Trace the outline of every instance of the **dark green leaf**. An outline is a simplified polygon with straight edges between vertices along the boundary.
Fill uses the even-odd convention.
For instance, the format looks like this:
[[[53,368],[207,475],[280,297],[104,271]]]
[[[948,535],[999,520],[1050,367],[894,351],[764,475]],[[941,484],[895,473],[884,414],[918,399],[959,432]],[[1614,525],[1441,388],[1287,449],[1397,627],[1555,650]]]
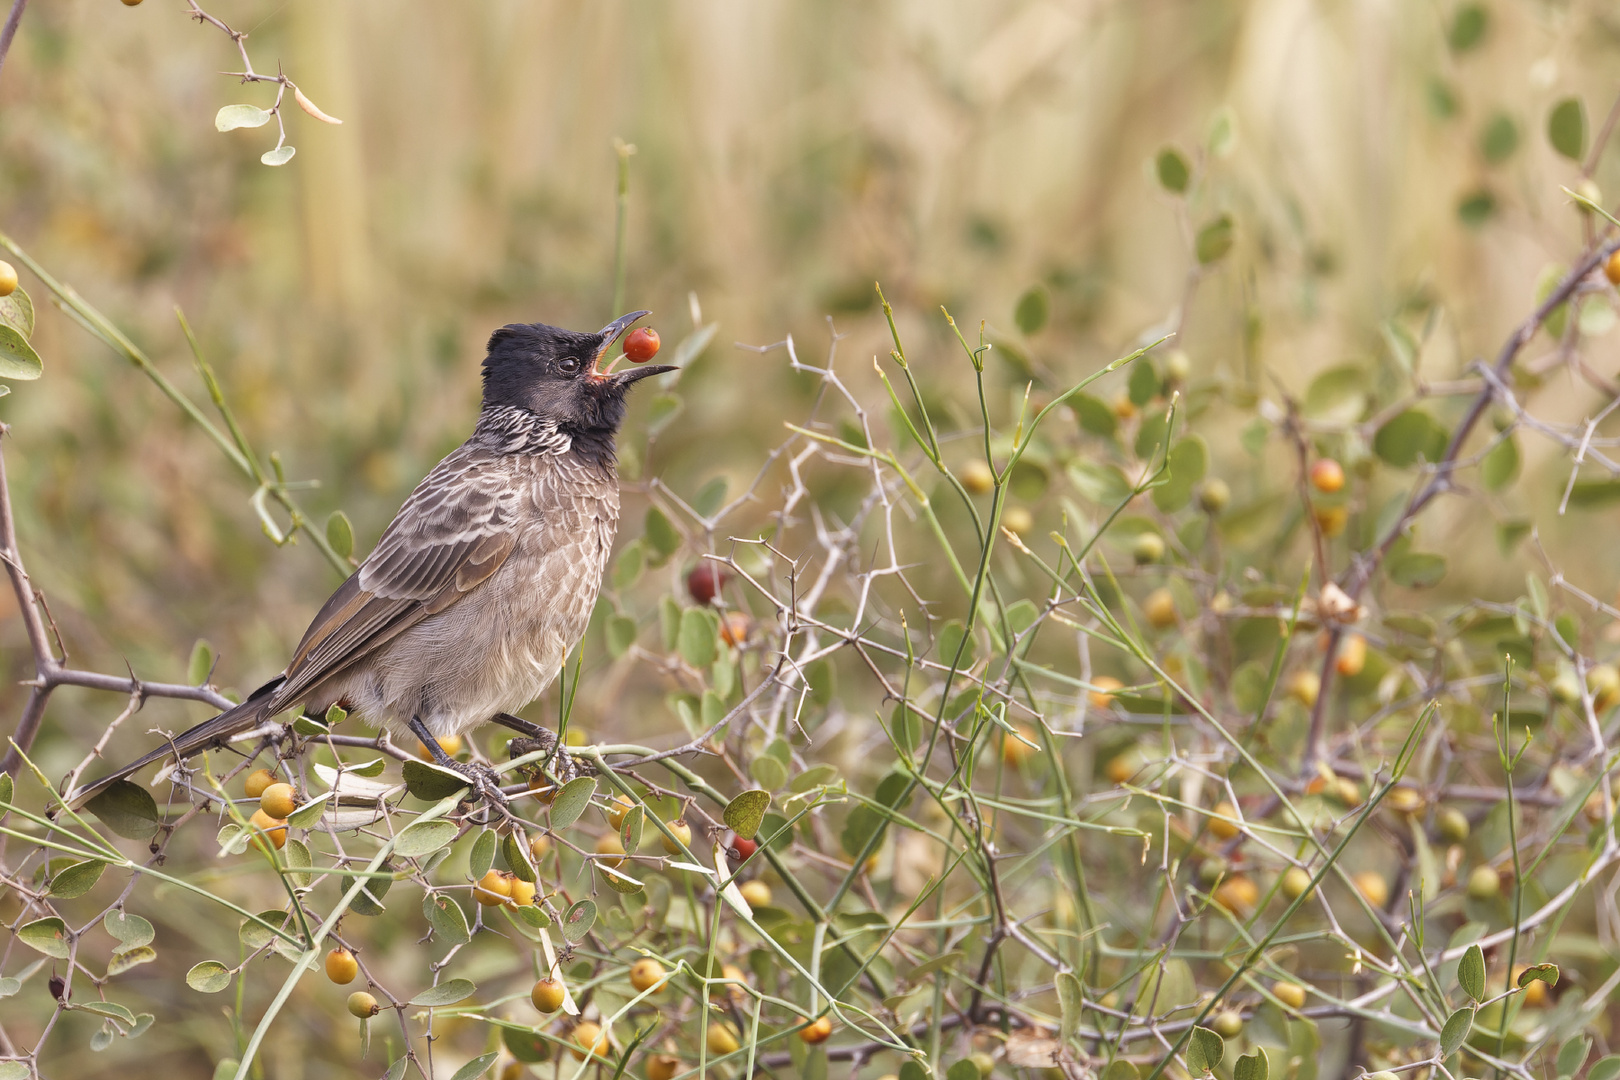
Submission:
[[[1048,319],[1050,302],[1048,293],[1044,286],[1036,285],[1025,291],[1017,302],[1014,316],[1016,324],[1021,332],[1026,335],[1033,335],[1043,328]]]
[[[1373,451],[1388,463],[1398,468],[1406,468],[1423,460],[1432,464],[1440,460],[1444,453],[1448,437],[1446,430],[1424,411],[1415,408],[1403,411],[1380,427],[1373,439]]]
[[[11,806],[14,794],[14,783],[12,777],[6,773],[0,773],[0,806]]]
[[[1517,127],[1511,118],[1503,113],[1496,113],[1487,123],[1480,133],[1480,151],[1488,163],[1497,164],[1511,156],[1518,146],[1519,138]]]
[[[551,806],[550,813],[550,824],[553,829],[563,829],[572,825],[584,813],[595,793],[596,787],[595,778],[586,776],[571,780],[561,788]]]
[[[503,1044],[516,1060],[528,1064],[534,1064],[546,1061],[550,1057],[549,1043],[537,1032],[510,1027],[503,1027],[501,1031]]]
[[[640,847],[644,830],[646,813],[645,807],[639,804],[634,806],[625,814],[621,824],[620,833],[621,843],[627,853],[635,853]]]
[[[1496,208],[1496,198],[1490,190],[1482,188],[1465,194],[1459,199],[1456,211],[1459,219],[1465,226],[1478,227],[1484,224],[1494,215]]]
[[[1077,493],[1089,501],[1104,506],[1117,506],[1131,494],[1132,485],[1121,470],[1113,465],[1101,462],[1082,460],[1069,465],[1066,472]]]
[[[565,939],[572,943],[578,943],[589,933],[596,919],[598,906],[590,899],[582,899],[571,906],[564,915],[561,927],[561,931]]]
[[[73,1007],[79,1010],[106,1017],[117,1021],[127,1028],[135,1025],[135,1017],[132,1011],[126,1007],[116,1003],[91,999],[82,1003],[76,1003]]]
[[[706,518],[718,511],[724,503],[728,485],[725,476],[713,478],[704,484],[693,496],[691,500],[692,508]]]
[[[1571,489],[1569,500],[1571,506],[1589,509],[1607,507],[1620,502],[1620,480],[1605,479],[1577,481]]]
[[[402,767],[403,778],[408,792],[413,796],[424,801],[437,802],[458,792],[469,789],[469,782],[460,775],[436,764],[416,759],[406,760]]]
[[[1586,1080],[1616,1080],[1620,1075],[1620,1055],[1608,1055],[1595,1062],[1586,1076]]]
[[[1116,1059],[1102,1072],[1100,1080],[1138,1080],[1140,1072],[1134,1063],[1123,1059]]]
[[[1460,53],[1473,49],[1482,41],[1487,31],[1489,22],[1488,12],[1481,3],[1471,2],[1458,6],[1447,35],[1448,43],[1453,51]]]
[[[471,1080],[484,1074],[494,1063],[499,1056],[498,1052],[490,1052],[468,1062],[459,1069],[452,1075],[451,1080]]]
[[[469,874],[475,881],[483,877],[493,865],[498,837],[493,830],[483,829],[475,839],[469,857]]]
[[[1458,983],[1467,995],[1476,1002],[1484,1001],[1485,994],[1485,963],[1480,946],[1476,942],[1467,949],[1460,961],[1457,973]]]
[[[88,860],[70,865],[52,876],[49,893],[54,897],[69,899],[81,896],[93,888],[108,865],[101,860]]]
[[[1574,161],[1579,161],[1585,152],[1587,135],[1587,126],[1583,103],[1578,98],[1570,97],[1558,102],[1549,115],[1547,126],[1548,141],[1558,153]]]
[[[953,1063],[948,1069],[946,1075],[946,1080],[981,1080],[977,1065],[970,1059],[962,1059]]]
[[[186,983],[194,990],[205,993],[219,993],[229,986],[232,976],[231,971],[220,962],[209,960],[194,965],[186,974]]]
[[[89,801],[85,806],[116,834],[130,839],[143,840],[149,839],[162,823],[154,798],[145,788],[126,780],[116,782]]]
[[[1100,399],[1088,394],[1080,393],[1070,399],[1070,404],[1082,429],[1092,434],[1104,437],[1112,437],[1117,429],[1117,417],[1110,406]]]
[[[476,991],[476,985],[469,980],[462,978],[449,980],[424,990],[416,995],[410,1000],[410,1004],[428,1007],[440,1007],[455,1004],[472,996]]]
[[[395,841],[395,853],[408,858],[418,858],[432,853],[452,842],[458,834],[458,828],[453,822],[441,819],[413,823],[400,832]]]
[[[616,614],[608,618],[605,624],[606,646],[611,657],[618,658],[626,654],[634,643],[638,633],[638,627],[635,619],[629,616]]]
[[[288,819],[289,826],[295,829],[308,829],[312,827],[320,820],[332,798],[332,794],[328,793],[310,800],[295,809]]]
[[[1162,392],[1162,382],[1156,369],[1150,358],[1144,357],[1137,360],[1131,367],[1127,384],[1128,399],[1139,408],[1145,406]]]
[[[678,641],[679,651],[683,659],[692,667],[705,668],[712,664],[718,655],[718,622],[714,614],[707,609],[689,608],[681,613]]]
[[[1518,475],[1520,467],[1520,456],[1514,439],[1510,436],[1506,436],[1488,451],[1483,458],[1480,465],[1482,482],[1488,490],[1498,491],[1510,484]]]
[[[1562,1077],[1575,1075],[1585,1062],[1590,1052],[1592,1042],[1591,1038],[1578,1033],[1564,1042],[1558,1052],[1556,1060],[1556,1071],[1558,1076]]]
[[[765,812],[770,807],[770,794],[763,790],[756,789],[744,792],[731,800],[725,808],[723,818],[726,824],[741,837],[751,839],[755,836],[763,819]]]
[[[326,522],[325,531],[328,543],[340,557],[347,559],[353,554],[354,538],[352,524],[343,511],[339,510],[330,514]]]
[[[188,683],[195,686],[203,685],[208,679],[214,667],[215,653],[210,643],[204,639],[198,639],[195,643],[188,662],[187,677]]]
[[[1185,157],[1176,149],[1168,147],[1160,151],[1155,162],[1158,181],[1164,189],[1176,194],[1181,194],[1186,191],[1190,180],[1190,167]]]
[[[31,948],[48,956],[59,959],[67,959],[69,955],[66,925],[60,917],[50,916],[23,925],[16,932],[17,938]]]
[[[1195,242],[1195,251],[1198,262],[1202,265],[1209,265],[1224,257],[1231,249],[1234,239],[1234,225],[1230,215],[1222,214],[1199,230]]]
[[[750,774],[761,787],[767,790],[777,790],[787,782],[788,770],[780,761],[767,755],[763,755],[750,762],[749,769]]]
[[[899,1080],[932,1080],[932,1073],[914,1058],[907,1057],[902,1064],[898,1074]]]
[[[1465,1041],[1472,1026],[1474,1015],[1473,1006],[1466,1006],[1453,1012],[1443,1026],[1440,1042],[1442,1057],[1448,1057],[1456,1052]]]
[[[1168,513],[1181,509],[1190,502],[1194,488],[1203,478],[1207,470],[1208,456],[1206,445],[1201,437],[1192,435],[1175,442],[1168,457],[1166,482],[1152,491],[1154,504],[1161,510]]]
[[[445,945],[464,944],[470,940],[469,926],[464,911],[454,899],[442,893],[429,893],[424,896],[423,912],[426,918]]]
[[[1556,986],[1559,979],[1559,970],[1556,964],[1543,963],[1530,966],[1520,973],[1515,984],[1521,989],[1536,981],[1544,982],[1549,986]]]
[[[1268,1080],[1269,1072],[1269,1060],[1267,1050],[1262,1046],[1257,1046],[1254,1053],[1238,1058],[1234,1066],[1233,1080]]]
[[[406,1057],[401,1057],[394,1062],[385,1073],[382,1080],[404,1080],[410,1059]]]
[[[653,563],[660,564],[666,560],[680,547],[681,537],[669,519],[657,506],[649,507],[645,517],[644,528],[644,537],[647,544],[657,556]]]
[[[1196,1074],[1211,1070],[1220,1063],[1224,1054],[1224,1042],[1218,1034],[1210,1029],[1199,1026],[1195,1026],[1187,1045],[1186,1052],[1189,1069]]]
[[[1391,559],[1388,565],[1388,575],[1392,581],[1409,588],[1422,588],[1431,587],[1443,579],[1447,568],[1446,558],[1442,555],[1431,553],[1408,552]]]

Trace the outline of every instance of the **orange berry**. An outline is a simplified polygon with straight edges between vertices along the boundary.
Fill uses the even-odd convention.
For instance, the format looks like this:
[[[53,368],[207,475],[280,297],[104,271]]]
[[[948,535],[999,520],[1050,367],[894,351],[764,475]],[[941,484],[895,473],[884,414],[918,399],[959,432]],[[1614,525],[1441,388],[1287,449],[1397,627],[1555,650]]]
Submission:
[[[1229,840],[1240,834],[1239,813],[1237,807],[1229,801],[1223,801],[1214,806],[1214,815],[1209,818],[1209,831],[1222,840]]]
[[[1313,463],[1309,471],[1309,478],[1311,485],[1321,492],[1328,494],[1338,493],[1345,485],[1345,473],[1339,462],[1330,458],[1322,458]]]
[[[1259,890],[1255,883],[1244,874],[1233,874],[1225,879],[1214,891],[1213,898],[1216,903],[1234,913],[1245,913],[1252,910],[1259,901]]]
[[[507,906],[515,908],[534,905],[537,889],[536,884],[514,876],[510,882],[511,895]]]
[[[730,611],[725,614],[721,621],[719,634],[722,641],[734,647],[740,647],[746,643],[752,632],[752,619],[745,613],[738,611]]]
[[[1347,527],[1349,515],[1349,508],[1342,506],[1329,506],[1313,508],[1313,516],[1323,536],[1330,539],[1341,535]]]
[[[1358,892],[1375,908],[1383,908],[1389,898],[1389,885],[1380,874],[1369,870],[1352,875],[1352,882]]]
[[[621,794],[615,796],[605,812],[609,824],[616,830],[622,828],[624,818],[637,803]]]
[[[1365,638],[1358,634],[1349,634],[1341,640],[1335,663],[1336,670],[1341,676],[1352,677],[1359,675],[1364,668],[1367,654],[1367,646]]]
[[[710,1050],[719,1055],[731,1054],[739,1049],[740,1043],[736,1034],[729,1024],[721,1022],[714,1022],[709,1025],[707,1031],[707,1040]]]
[[[461,735],[447,735],[436,739],[436,741],[447,757],[454,758],[458,756],[461,751],[463,743]],[[418,740],[417,754],[422,760],[433,761],[434,757],[427,745]]]
[[[1015,727],[1022,739],[1004,731],[1001,733],[1002,743],[1002,759],[1009,767],[1019,768],[1041,751],[1036,747],[1029,746],[1029,742],[1038,743],[1038,733],[1027,724],[1016,724]]]
[[[645,1059],[645,1072],[646,1080],[671,1080],[680,1069],[681,1061],[678,1057],[668,1054],[652,1054]]]
[[[1611,284],[1620,285],[1620,250],[1616,250],[1606,261],[1604,265],[1605,276]]]
[[[358,975],[359,965],[353,953],[341,946],[331,950],[327,955],[324,962],[325,971],[331,981],[340,985],[349,983]]]
[[[1105,773],[1109,780],[1116,784],[1123,784],[1132,779],[1141,768],[1144,762],[1139,750],[1132,748],[1121,753],[1110,760],[1105,769]]]
[[[800,1029],[799,1036],[806,1043],[814,1045],[824,1042],[830,1037],[833,1028],[830,1016],[823,1016]]]
[[[627,359],[634,363],[644,363],[657,355],[661,344],[658,331],[645,327],[640,327],[631,331],[624,340],[624,352]]]
[[[1158,588],[1151,592],[1143,602],[1143,611],[1150,625],[1157,629],[1165,629],[1176,625],[1178,618],[1177,608],[1173,595],[1168,588]]]
[[[1001,525],[1009,531],[1021,537],[1029,533],[1034,527],[1033,517],[1029,510],[1019,505],[1006,509],[1002,516]]]
[[[666,970],[658,961],[650,958],[643,958],[631,966],[629,976],[632,986],[639,992],[644,992],[657,986],[661,986],[667,977]]]
[[[562,1007],[566,996],[563,984],[560,980],[548,977],[537,981],[531,989],[531,1002],[537,1010],[543,1013],[551,1013]]]
[[[609,856],[596,860],[609,867],[616,868],[622,865],[624,861],[625,850],[619,834],[615,832],[601,834],[595,846],[595,852],[601,856]]]
[[[273,818],[260,809],[254,812],[250,819],[250,826],[265,840],[278,850],[284,847],[287,839],[287,822],[283,819]],[[255,839],[255,844],[262,847],[262,840]]]
[[[537,833],[530,838],[529,846],[532,859],[537,863],[546,857],[551,849],[551,842],[545,834]]]
[[[588,1057],[605,1057],[609,1049],[609,1040],[598,1024],[588,1021],[582,1021],[575,1026],[572,1033],[572,1039],[575,1045],[571,1052],[577,1060],[583,1061]]]
[[[512,897],[512,885],[516,878],[499,870],[491,869],[480,879],[473,889],[473,897],[479,904],[492,907],[506,904]]]
[[[262,796],[266,789],[277,782],[273,773],[266,769],[258,769],[249,774],[244,783],[244,792],[248,798],[257,799]]]
[[[1091,683],[1093,688],[1088,695],[1089,704],[1094,708],[1101,709],[1107,709],[1113,704],[1114,698],[1113,692],[1122,689],[1124,684],[1118,679],[1111,676],[1102,675],[1093,677]]]

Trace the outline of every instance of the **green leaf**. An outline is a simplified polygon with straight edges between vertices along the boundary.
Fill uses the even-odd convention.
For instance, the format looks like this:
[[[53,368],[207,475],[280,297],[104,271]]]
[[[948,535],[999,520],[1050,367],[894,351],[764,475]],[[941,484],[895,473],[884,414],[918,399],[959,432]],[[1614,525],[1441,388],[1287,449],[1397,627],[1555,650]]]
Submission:
[[[634,643],[638,635],[638,626],[635,619],[629,616],[616,614],[607,619],[604,628],[609,655],[616,659],[626,654]]]
[[[1267,1050],[1262,1046],[1257,1046],[1254,1053],[1238,1058],[1234,1065],[1233,1080],[1268,1080],[1269,1072],[1269,1060]]]
[[[751,839],[756,835],[765,813],[770,805],[770,796],[767,791],[754,789],[738,795],[728,803],[723,812],[723,818],[726,824],[742,838]]]
[[[29,947],[48,956],[58,959],[67,959],[69,955],[66,925],[60,917],[50,916],[23,925],[16,932],[17,938]]]
[[[1474,1017],[1474,1007],[1466,1006],[1453,1012],[1443,1026],[1440,1039],[1441,1057],[1448,1057],[1455,1053],[1463,1044],[1471,1029]]]
[[[268,166],[282,166],[292,159],[296,152],[295,147],[288,145],[284,145],[266,152],[261,157],[261,162]]]
[[[899,1080],[933,1080],[933,1073],[920,1064],[915,1058],[907,1057],[902,1064],[898,1074]]]
[[[107,969],[107,977],[113,977],[143,964],[154,962],[157,958],[157,952],[149,946],[142,945],[116,952],[110,958]]]
[[[446,945],[464,944],[470,940],[469,926],[464,911],[454,899],[442,893],[429,893],[424,896],[423,911],[426,919]]]
[[[1079,1027],[1083,1004],[1083,994],[1080,980],[1071,972],[1064,971],[1057,974],[1055,981],[1055,986],[1061,1009],[1061,1025],[1059,1039],[1066,1044],[1073,1038]]]
[[[1587,124],[1583,103],[1579,98],[1569,97],[1558,102],[1549,115],[1547,123],[1547,135],[1550,145],[1562,156],[1578,162],[1585,152],[1587,136]]]
[[[449,980],[424,990],[410,999],[410,1004],[427,1007],[440,1007],[455,1004],[472,996],[476,991],[476,985],[469,980],[462,978]]]
[[[1458,984],[1475,1002],[1483,1002],[1485,995],[1485,963],[1481,947],[1477,943],[1470,946],[1465,952],[1460,961],[1457,973]]]
[[[232,1058],[226,1058],[217,1063],[212,1076],[212,1080],[233,1080],[239,1068],[239,1060]]]
[[[413,797],[430,802],[437,802],[458,792],[469,789],[469,782],[459,774],[433,763],[412,758],[402,765],[402,774],[407,790]]]
[[[13,1060],[0,1062],[0,1080],[29,1080],[31,1074],[27,1065],[22,1062]]]
[[[207,960],[194,965],[186,974],[186,983],[194,990],[205,993],[217,993],[226,989],[231,981],[232,973],[226,966],[217,961]]]
[[[1398,468],[1409,467],[1423,460],[1433,464],[1443,457],[1449,435],[1442,426],[1422,410],[1414,408],[1403,411],[1380,427],[1373,439],[1373,450],[1381,459]]]
[[[550,1055],[550,1044],[537,1032],[503,1025],[501,1032],[503,1044],[516,1060],[528,1064],[535,1064],[547,1061]]]
[[[1044,286],[1036,285],[1025,291],[1018,300],[1014,314],[1015,322],[1021,333],[1027,336],[1035,334],[1044,327],[1049,317],[1050,297]]]
[[[451,843],[458,835],[458,827],[451,821],[437,819],[413,823],[399,834],[395,842],[395,853],[408,858],[418,858],[430,854]]]
[[[683,611],[680,618],[678,641],[679,652],[686,663],[695,668],[707,668],[719,654],[718,643],[718,622],[714,614],[706,609],[690,608]]]
[[[620,836],[622,845],[627,853],[634,853],[640,848],[645,822],[646,812],[644,807],[638,804],[627,811],[621,823]]]
[[[1219,1064],[1224,1054],[1224,1040],[1213,1030],[1199,1026],[1195,1026],[1186,1048],[1186,1053],[1189,1069],[1196,1074],[1209,1071]]]
[[[558,793],[550,808],[550,824],[553,829],[563,829],[572,825],[584,813],[596,791],[596,779],[588,776],[574,779],[565,784]]]
[[[503,838],[501,842],[502,855],[509,869],[522,880],[533,883],[537,880],[537,872],[533,862],[528,837],[522,832],[515,829]]]
[[[194,686],[200,686],[206,683],[213,671],[216,653],[210,643],[205,639],[199,638],[194,644],[188,661],[187,682]]]
[[[946,1075],[946,1080],[980,1080],[980,1074],[977,1065],[970,1059],[962,1059],[953,1063],[948,1069]]]
[[[1520,973],[1515,984],[1521,989],[1527,987],[1530,983],[1538,981],[1546,983],[1549,987],[1557,985],[1560,973],[1557,965],[1550,963],[1544,963],[1530,966]]]
[[[1344,365],[1326,370],[1313,378],[1306,391],[1301,409],[1306,418],[1317,421],[1344,424],[1353,423],[1361,418],[1366,409],[1368,397],[1367,374],[1360,365]]]
[[[486,875],[493,865],[497,841],[497,837],[493,830],[483,829],[475,839],[469,855],[469,875],[475,881]]]
[[[1206,266],[1219,260],[1229,252],[1234,242],[1234,224],[1229,214],[1223,214],[1204,226],[1198,231],[1195,242],[1195,251],[1198,262]]]
[[[1479,45],[1488,30],[1489,20],[1488,12],[1481,3],[1465,3],[1458,8],[1447,34],[1448,44],[1453,51],[1460,53],[1468,51]]]
[[[93,888],[108,865],[100,860],[89,860],[72,864],[51,877],[50,896],[69,899],[81,896]]]
[[[1400,585],[1410,588],[1430,588],[1444,578],[1447,568],[1445,556],[1433,553],[1408,552],[1389,560],[1388,573],[1391,580]]]
[[[164,820],[157,811],[157,800],[139,784],[131,784],[130,780],[119,780],[83,806],[114,832],[131,840],[148,840]]]
[[[296,838],[289,837],[281,854],[287,866],[286,879],[296,888],[307,888],[312,880],[308,872],[313,866],[310,849],[304,842]]]
[[[270,112],[251,105],[243,104],[223,106],[216,115],[215,125],[218,132],[225,132],[241,128],[259,127],[269,122],[272,116]]]
[[[1510,484],[1518,475],[1520,468],[1520,456],[1514,439],[1510,435],[1502,439],[1485,454],[1480,466],[1482,483],[1489,491],[1498,491]]]
[[[325,532],[328,543],[340,557],[347,559],[352,555],[354,546],[354,537],[352,524],[344,512],[338,509],[330,514],[325,524]]]
[[[1557,1075],[1562,1077],[1575,1075],[1584,1063],[1590,1052],[1592,1043],[1591,1038],[1578,1033],[1563,1043],[1558,1052],[1555,1066]]]
[[[1129,496],[1132,490],[1131,483],[1119,468],[1107,463],[1086,460],[1075,462],[1069,465],[1066,472],[1077,493],[1090,502],[1109,507],[1117,506]]]
[[[1494,215],[1496,208],[1496,200],[1494,195],[1489,189],[1480,188],[1465,194],[1459,198],[1456,209],[1459,220],[1468,227],[1475,228],[1483,225]]]
[[[0,806],[11,806],[14,794],[14,783],[12,777],[6,773],[0,773]]]
[[[498,1052],[490,1052],[468,1062],[459,1069],[452,1075],[451,1080],[473,1080],[486,1072],[499,1056]]]
[[[1519,140],[1518,130],[1511,117],[1499,112],[1492,116],[1480,133],[1480,151],[1486,161],[1492,164],[1498,164],[1510,157],[1517,148]]]
[[[72,1007],[78,1010],[109,1018],[117,1021],[127,1028],[135,1025],[135,1015],[126,1007],[116,1003],[92,999],[82,1003],[75,1003]]]
[[[1157,371],[1150,358],[1143,357],[1132,365],[1127,383],[1127,395],[1131,403],[1139,407],[1145,406],[1162,392],[1162,384]]]
[[[1101,1075],[1101,1080],[1138,1080],[1140,1073],[1135,1064],[1123,1059],[1117,1059],[1108,1065]]]
[[[1586,1080],[1614,1080],[1620,1076],[1620,1055],[1608,1055],[1595,1062],[1586,1076]]]
[[[589,899],[583,899],[573,904],[565,913],[560,929],[564,938],[571,943],[577,943],[585,938],[594,924],[597,914],[597,905]]]
[[[656,566],[665,561],[680,548],[681,540],[680,535],[663,511],[655,506],[651,506],[647,511],[644,522],[644,540],[657,556],[653,561]]]
[[[18,286],[11,294],[0,298],[0,323],[9,325],[18,331],[24,339],[32,338],[35,322],[34,310],[31,300],[25,290]]]
[[[406,1057],[401,1057],[394,1062],[385,1073],[382,1080],[404,1080],[410,1059]]]
[[[155,932],[151,923],[140,916],[121,911],[113,910],[104,917],[103,924],[108,933],[118,941],[120,950],[149,944],[155,937]]]
[[[332,793],[327,793],[310,800],[295,809],[288,819],[288,825],[295,829],[307,829],[312,827],[320,820],[332,798]]]
[[[1194,487],[1203,479],[1207,471],[1208,457],[1207,447],[1203,439],[1195,434],[1175,442],[1168,457],[1166,482],[1152,491],[1153,502],[1162,511],[1170,513],[1185,507],[1191,500]]]
[[[1177,194],[1184,194],[1190,182],[1190,166],[1185,157],[1173,147],[1167,147],[1159,152],[1155,161],[1155,169],[1158,181],[1165,190]]]
[[[648,407],[646,425],[650,433],[657,434],[684,411],[684,403],[680,396],[666,392],[654,395]]]
[[[1079,393],[1070,399],[1069,403],[1081,428],[1089,433],[1107,438],[1113,437],[1117,429],[1117,418],[1111,407],[1100,399],[1086,393]]]
[[[0,324],[0,377],[20,381],[31,381],[41,377],[43,369],[42,361],[30,344],[15,328],[8,324]]]

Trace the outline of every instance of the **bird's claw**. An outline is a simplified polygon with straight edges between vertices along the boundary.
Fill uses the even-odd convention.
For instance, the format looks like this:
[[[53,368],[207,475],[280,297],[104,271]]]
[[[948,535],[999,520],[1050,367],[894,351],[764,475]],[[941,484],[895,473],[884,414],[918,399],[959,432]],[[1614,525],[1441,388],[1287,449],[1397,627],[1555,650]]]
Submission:
[[[585,774],[585,767],[558,745],[556,736],[547,730],[535,737],[515,737],[508,742],[509,759],[515,759],[538,751],[545,752],[548,756],[526,766],[520,766],[520,770],[531,779],[543,776],[547,769],[560,785]]]

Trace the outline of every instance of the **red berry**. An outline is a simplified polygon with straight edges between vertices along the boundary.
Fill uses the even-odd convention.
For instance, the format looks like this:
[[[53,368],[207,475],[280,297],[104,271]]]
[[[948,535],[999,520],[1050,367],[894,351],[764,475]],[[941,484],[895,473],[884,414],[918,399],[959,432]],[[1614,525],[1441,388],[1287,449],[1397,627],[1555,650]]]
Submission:
[[[739,863],[745,861],[754,854],[758,846],[754,840],[740,837],[733,834],[727,849],[727,855],[733,861]]]
[[[650,360],[658,353],[661,343],[657,331],[645,327],[632,330],[625,339],[624,346],[625,355],[631,362],[640,363]]]
[[[696,602],[702,605],[712,604],[729,575],[723,566],[714,562],[705,560],[692,569],[687,576],[686,585],[689,593]]]

